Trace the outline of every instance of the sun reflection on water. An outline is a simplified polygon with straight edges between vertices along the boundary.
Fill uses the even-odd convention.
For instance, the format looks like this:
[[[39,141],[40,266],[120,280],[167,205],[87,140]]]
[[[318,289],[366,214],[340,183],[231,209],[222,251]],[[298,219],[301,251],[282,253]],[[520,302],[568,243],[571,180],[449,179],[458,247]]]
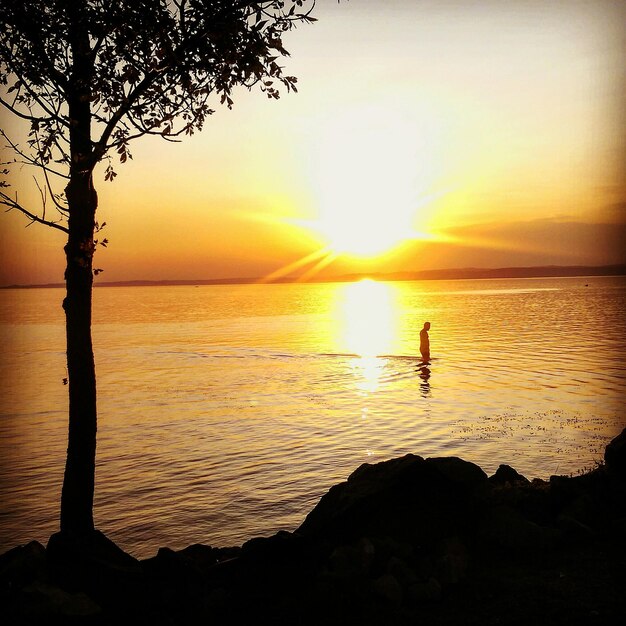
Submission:
[[[392,353],[397,335],[396,304],[396,294],[393,286],[367,279],[359,282],[347,284],[337,292],[336,309],[337,336],[336,343],[339,352],[355,355],[351,364],[355,374],[356,387],[366,393],[375,391],[379,386],[386,361],[382,356]]]

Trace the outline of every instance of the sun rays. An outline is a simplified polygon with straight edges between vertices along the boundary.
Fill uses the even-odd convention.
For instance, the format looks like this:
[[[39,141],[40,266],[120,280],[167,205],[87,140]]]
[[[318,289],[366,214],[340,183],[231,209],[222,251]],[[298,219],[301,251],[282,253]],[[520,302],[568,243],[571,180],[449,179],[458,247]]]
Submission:
[[[327,248],[323,247],[296,260],[280,267],[274,271],[264,276],[257,281],[259,283],[269,283],[279,281],[288,277],[292,279],[292,274],[301,271],[295,282],[305,282],[314,279],[317,274],[336,259],[338,255]]]

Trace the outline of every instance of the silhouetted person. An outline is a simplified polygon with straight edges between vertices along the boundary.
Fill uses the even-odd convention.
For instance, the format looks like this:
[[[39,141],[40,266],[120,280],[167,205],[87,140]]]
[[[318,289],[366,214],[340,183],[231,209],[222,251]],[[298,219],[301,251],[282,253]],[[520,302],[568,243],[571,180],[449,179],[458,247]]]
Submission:
[[[428,331],[429,331],[431,326],[430,322],[425,322],[423,328],[420,332],[420,351],[422,358],[425,362],[430,360],[430,347]]]

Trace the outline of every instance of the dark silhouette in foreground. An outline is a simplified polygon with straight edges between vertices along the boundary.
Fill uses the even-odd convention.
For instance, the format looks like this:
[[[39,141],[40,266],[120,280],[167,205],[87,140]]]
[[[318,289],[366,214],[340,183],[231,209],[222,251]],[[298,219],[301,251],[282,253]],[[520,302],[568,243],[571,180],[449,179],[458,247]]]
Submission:
[[[428,332],[431,326],[430,322],[425,322],[423,328],[420,332],[420,352],[424,363],[428,363],[430,359],[430,345]]]
[[[329,489],[296,532],[280,532],[273,537],[252,539],[240,547],[222,549],[197,544],[176,552],[162,547],[154,557],[139,562],[96,531],[79,546],[58,532],[45,547],[35,541],[0,555],[0,621],[9,624],[219,624],[360,625],[429,624],[506,625],[551,624],[576,625],[620,623],[626,609],[626,429],[606,447],[605,464],[575,477],[553,476],[548,480],[529,480],[507,465],[501,465],[491,478],[477,465],[455,457],[425,459],[412,454],[373,465],[363,464],[346,481]]]

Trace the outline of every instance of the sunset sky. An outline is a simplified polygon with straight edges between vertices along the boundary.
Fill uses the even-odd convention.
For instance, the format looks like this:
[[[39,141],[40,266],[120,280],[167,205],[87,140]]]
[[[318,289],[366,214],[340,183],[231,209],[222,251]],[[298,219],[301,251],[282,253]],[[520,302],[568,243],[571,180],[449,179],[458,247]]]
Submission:
[[[105,270],[98,280],[179,279],[280,276],[290,272],[330,275],[356,271],[404,271],[457,267],[602,264],[626,263],[625,98],[626,4],[605,0],[431,0],[318,0],[316,25],[299,27],[284,40],[292,55],[285,63],[288,74],[297,75],[299,92],[269,102],[261,92],[236,91],[233,111],[218,106],[202,132],[176,145],[148,137],[132,144],[133,161],[117,167],[115,183],[104,182],[103,167],[98,171],[99,221],[108,223],[103,234],[111,244],[97,252],[95,264]],[[16,212],[0,215],[0,285],[62,282],[64,234],[36,224],[25,229],[26,220]],[[36,202],[31,173],[22,171],[14,185],[23,201]],[[2,128],[15,126],[4,111],[0,116]]]

